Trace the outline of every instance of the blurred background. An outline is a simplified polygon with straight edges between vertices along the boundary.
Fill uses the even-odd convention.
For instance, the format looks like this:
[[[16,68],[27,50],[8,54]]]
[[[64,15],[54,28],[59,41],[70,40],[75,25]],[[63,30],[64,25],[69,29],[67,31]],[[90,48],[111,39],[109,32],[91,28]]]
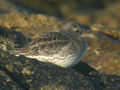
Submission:
[[[82,24],[92,25],[95,24],[102,24],[106,25],[111,28],[113,28],[115,29],[120,27],[119,22],[120,24],[120,11],[119,13],[120,7],[120,0],[0,0],[0,13],[5,13],[5,11],[12,11],[12,12],[16,10],[16,9],[21,12],[27,12],[29,16],[30,15],[35,15],[52,16],[60,20],[75,20],[81,23]],[[42,19],[44,18],[42,17],[41,17]]]
[[[103,9],[105,9],[112,5],[120,2],[119,0],[7,0],[14,3],[17,5],[19,5],[27,9],[32,12],[41,13],[45,13],[51,15],[49,14],[53,15],[53,14],[57,16],[69,16],[71,14],[75,13],[79,14],[81,12],[87,12]]]
[[[120,0],[7,0],[8,2],[12,2],[12,4],[13,4],[20,7],[25,8],[23,9],[30,13],[37,13],[44,14],[52,16],[55,16],[66,19],[74,19],[78,21],[83,24],[87,24],[96,23],[96,22],[106,24],[106,21],[108,25],[108,23],[109,19],[111,24],[111,20],[113,25],[118,24],[118,21],[120,17],[119,8],[120,10]],[[116,19],[117,16],[117,21]],[[0,0],[2,1],[4,0]]]
[[[68,13],[69,14],[74,13],[72,12],[77,13],[78,13],[82,11],[84,12],[85,11],[94,10],[106,8],[110,5],[117,2],[118,4],[119,0],[9,0],[11,3],[11,1],[28,9],[31,11],[36,12],[41,12],[50,14],[54,14],[53,13],[59,16],[63,16]]]

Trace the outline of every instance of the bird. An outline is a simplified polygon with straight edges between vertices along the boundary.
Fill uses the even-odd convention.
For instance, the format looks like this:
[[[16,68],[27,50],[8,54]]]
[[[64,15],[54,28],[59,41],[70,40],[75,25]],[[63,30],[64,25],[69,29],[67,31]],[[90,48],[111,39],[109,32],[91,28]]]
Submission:
[[[71,22],[73,23],[68,23],[64,25],[63,26],[63,27],[58,30],[54,31],[46,32],[44,32],[40,34],[39,38],[35,39],[29,43],[27,44],[23,47],[14,49],[9,51],[10,54],[15,54],[13,55],[18,56],[22,55],[26,57],[38,60],[38,61],[51,63],[64,68],[72,67],[79,63],[87,50],[88,46],[87,41],[84,37],[81,37],[83,32],[91,31],[89,29],[89,28],[82,27],[80,24]]]

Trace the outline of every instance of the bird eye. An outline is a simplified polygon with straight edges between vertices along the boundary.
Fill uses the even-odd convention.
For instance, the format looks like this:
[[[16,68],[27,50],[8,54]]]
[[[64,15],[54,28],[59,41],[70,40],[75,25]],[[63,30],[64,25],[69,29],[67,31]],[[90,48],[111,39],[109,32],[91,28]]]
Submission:
[[[75,29],[77,26],[76,24],[72,24],[72,25]]]
[[[79,32],[79,30],[77,29],[79,29],[77,25],[76,24],[72,24],[73,30],[75,32]]]

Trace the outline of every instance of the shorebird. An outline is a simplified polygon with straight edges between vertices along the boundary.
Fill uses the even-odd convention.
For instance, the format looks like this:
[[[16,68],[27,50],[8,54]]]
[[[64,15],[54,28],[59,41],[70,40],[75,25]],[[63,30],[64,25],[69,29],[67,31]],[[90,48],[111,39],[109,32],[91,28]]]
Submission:
[[[58,65],[59,66],[66,68],[67,67],[71,67],[75,65],[80,62],[80,61],[84,55],[87,50],[87,42],[85,38],[81,37],[83,32],[86,32],[90,30],[88,30],[80,25],[80,24],[73,23],[69,23],[65,25],[60,29],[55,32],[45,32],[40,34],[40,37],[27,44],[27,45],[21,48],[17,48],[14,50],[10,50],[11,55],[12,54],[15,54],[16,56],[21,55],[25,56],[25,57],[37,59],[39,61],[43,62],[47,62]]]

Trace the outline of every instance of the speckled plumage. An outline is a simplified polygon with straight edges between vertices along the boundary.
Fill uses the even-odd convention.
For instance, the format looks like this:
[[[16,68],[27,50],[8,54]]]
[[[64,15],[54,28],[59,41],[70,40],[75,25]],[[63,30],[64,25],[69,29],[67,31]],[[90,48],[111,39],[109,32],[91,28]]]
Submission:
[[[87,48],[87,43],[85,39],[81,37],[81,34],[79,32],[67,31],[62,30],[58,32],[46,32],[42,33],[38,39],[34,40],[30,43],[25,46],[25,47],[14,50],[13,49],[10,53],[17,55],[23,55],[30,58],[34,58],[40,61],[47,62],[49,62],[57,65],[63,67],[69,67],[73,66],[78,63],[79,63]]]

